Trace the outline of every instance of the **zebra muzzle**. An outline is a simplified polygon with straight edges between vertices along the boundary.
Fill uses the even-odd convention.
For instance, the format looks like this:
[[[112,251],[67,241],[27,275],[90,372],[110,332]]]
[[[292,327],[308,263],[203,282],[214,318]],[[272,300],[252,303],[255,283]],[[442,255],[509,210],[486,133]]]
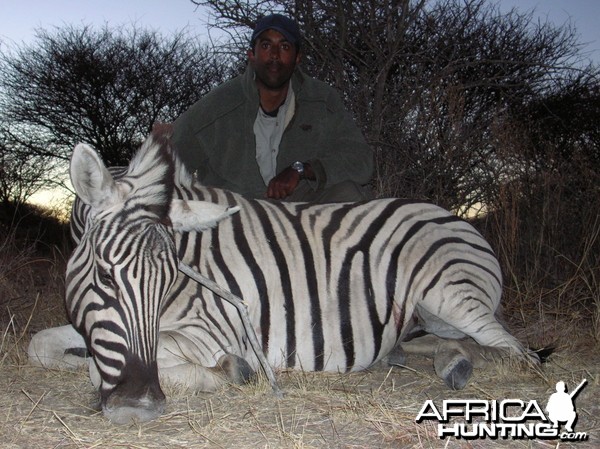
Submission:
[[[166,399],[160,385],[156,363],[146,366],[134,358],[129,358],[129,362],[126,367],[120,380],[115,387],[101,390],[101,401],[103,414],[112,422],[116,424],[127,424],[131,422],[145,422],[158,418],[165,410]]]
[[[134,422],[145,422],[153,420],[162,415],[165,409],[165,396],[159,386],[158,392],[154,392],[148,391],[145,395],[136,398],[113,394],[109,396],[107,400],[102,406],[102,410],[105,417],[115,424],[128,424]]]

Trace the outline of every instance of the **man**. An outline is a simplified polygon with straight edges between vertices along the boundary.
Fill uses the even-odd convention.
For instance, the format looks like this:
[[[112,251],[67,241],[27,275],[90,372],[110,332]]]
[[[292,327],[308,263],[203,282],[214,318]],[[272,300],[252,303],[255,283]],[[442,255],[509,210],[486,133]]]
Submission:
[[[252,198],[267,198],[290,201],[328,202],[363,200],[371,196],[366,184],[370,181],[373,170],[372,152],[334,89],[326,84],[306,76],[297,66],[301,59],[301,36],[297,23],[285,16],[274,14],[262,18],[257,23],[251,39],[251,48],[247,51],[248,65],[245,73],[214,89],[179,117],[175,123],[173,142],[187,168],[194,173],[204,185],[228,189]]]

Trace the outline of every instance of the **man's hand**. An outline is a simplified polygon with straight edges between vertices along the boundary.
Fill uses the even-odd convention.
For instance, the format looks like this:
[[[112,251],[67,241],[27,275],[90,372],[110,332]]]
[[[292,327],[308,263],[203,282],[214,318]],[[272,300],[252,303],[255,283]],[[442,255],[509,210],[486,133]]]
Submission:
[[[283,199],[291,195],[296,188],[300,180],[300,175],[297,171],[290,167],[288,167],[270,180],[267,190],[267,197],[273,199]]]

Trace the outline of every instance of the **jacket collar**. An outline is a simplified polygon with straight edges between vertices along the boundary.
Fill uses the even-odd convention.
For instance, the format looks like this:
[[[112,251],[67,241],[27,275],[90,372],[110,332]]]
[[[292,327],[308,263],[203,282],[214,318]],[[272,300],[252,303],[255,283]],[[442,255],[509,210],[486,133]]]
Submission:
[[[289,103],[284,121],[284,130],[291,121],[296,111],[296,98],[301,93],[305,78],[304,73],[298,68],[296,68],[292,76],[291,82],[292,90],[292,95],[288,95]],[[258,90],[255,83],[255,73],[251,66],[248,65],[243,76],[244,76],[244,81],[243,83],[245,96],[254,104],[259,105],[259,99]]]

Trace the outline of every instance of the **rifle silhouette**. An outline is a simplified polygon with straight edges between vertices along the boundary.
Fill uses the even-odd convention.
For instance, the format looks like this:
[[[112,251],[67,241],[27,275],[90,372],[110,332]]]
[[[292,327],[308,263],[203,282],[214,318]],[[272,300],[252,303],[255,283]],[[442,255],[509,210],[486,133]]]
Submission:
[[[573,399],[580,391],[587,382],[587,379],[583,379],[579,385],[570,393],[569,394],[570,398]]]

